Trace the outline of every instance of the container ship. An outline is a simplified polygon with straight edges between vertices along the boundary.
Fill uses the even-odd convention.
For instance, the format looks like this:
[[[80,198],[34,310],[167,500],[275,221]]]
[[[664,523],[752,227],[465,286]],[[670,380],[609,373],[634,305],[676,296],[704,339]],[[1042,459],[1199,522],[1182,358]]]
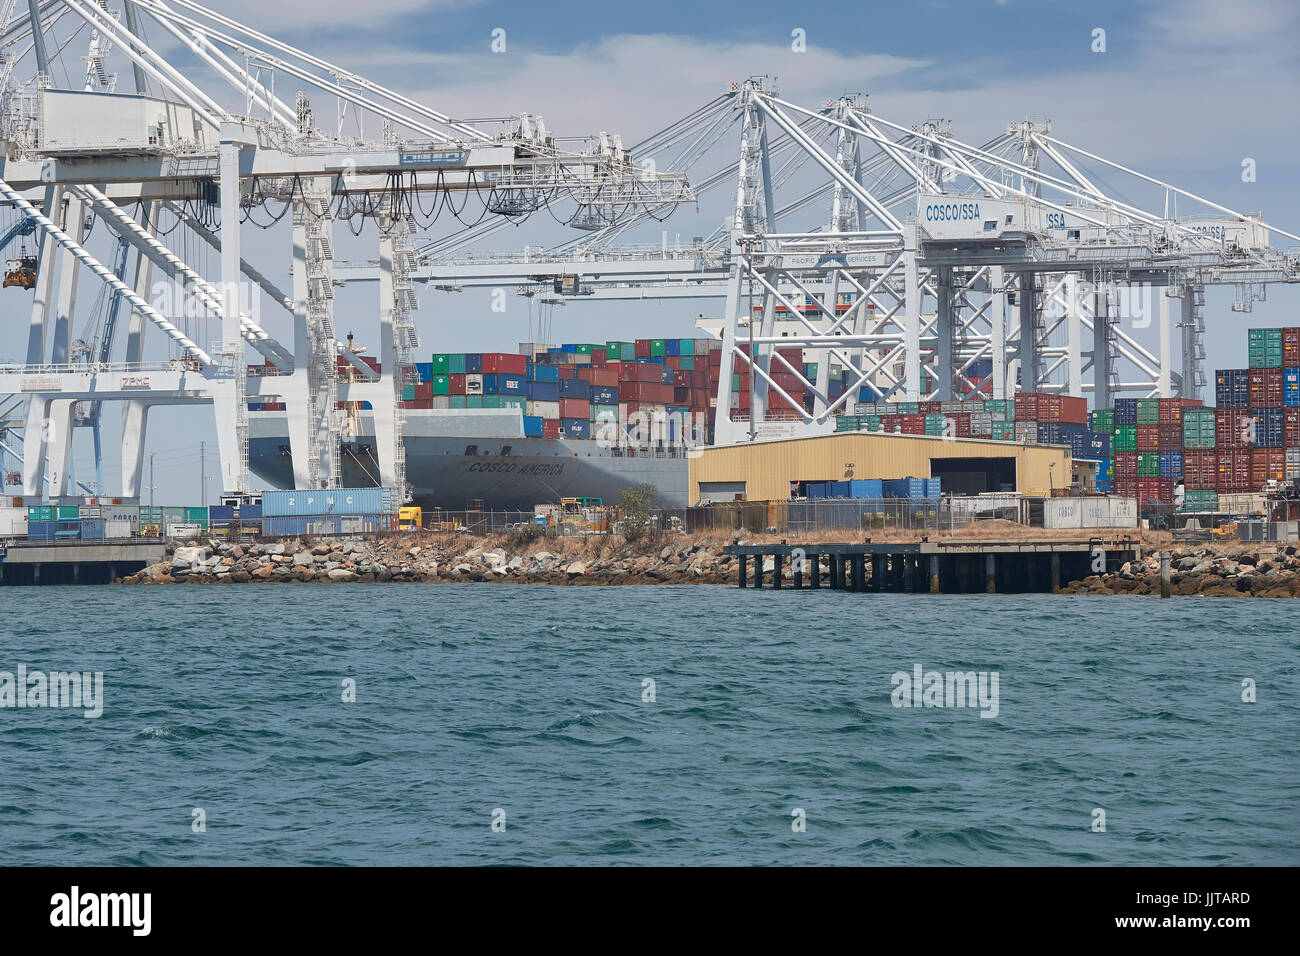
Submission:
[[[616,503],[622,490],[645,483],[655,487],[662,507],[688,506],[688,449],[711,441],[721,342],[711,339],[644,339],[631,342],[575,343],[551,346],[523,342],[518,353],[434,353],[429,361],[401,368],[407,480],[415,505],[452,511],[468,508],[531,511],[536,504],[575,496],[593,497]],[[249,405],[249,458],[251,470],[271,487],[292,488],[293,479],[286,419],[281,404]],[[345,488],[376,485],[378,471],[373,425],[364,402],[343,409],[350,421],[342,451],[342,481]],[[339,358],[339,376],[351,375],[351,364]]]

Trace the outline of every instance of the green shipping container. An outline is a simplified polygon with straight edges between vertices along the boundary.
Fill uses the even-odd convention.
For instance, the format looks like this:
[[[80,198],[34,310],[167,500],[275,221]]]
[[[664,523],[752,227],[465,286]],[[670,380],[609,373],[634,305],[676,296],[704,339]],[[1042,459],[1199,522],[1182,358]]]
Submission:
[[[1185,491],[1184,502],[1181,510],[1192,512],[1216,512],[1218,508],[1218,492],[1213,490],[1193,489]]]
[[[1113,434],[1115,429],[1114,416],[1114,411],[1107,409],[1101,409],[1090,412],[1090,429],[1095,433],[1102,434]]]
[[[679,339],[679,356],[694,356],[694,339]]]
[[[836,432],[846,432],[858,431],[860,424],[860,418],[856,416],[841,415],[836,418]]]
[[[652,339],[650,342],[650,353],[651,357],[666,356],[666,339]]]
[[[158,506],[140,506],[140,518],[141,522],[146,522],[156,523],[161,520],[163,513],[162,507]]]
[[[695,370],[695,357],[692,355],[687,355],[679,358],[679,368],[682,370]]]
[[[590,343],[586,343],[576,345],[577,354],[586,355],[590,355],[593,347]]]
[[[1114,451],[1137,451],[1137,427],[1133,425],[1116,425],[1112,443]]]
[[[467,406],[467,396],[461,395],[449,396],[449,408],[454,409],[465,409]]]
[[[484,408],[484,396],[476,395],[474,396],[466,396],[466,408],[474,409],[475,408]]]
[[[1137,424],[1142,425],[1155,425],[1159,424],[1159,399],[1139,399],[1137,402]]]
[[[919,403],[913,402],[901,402],[895,403],[897,408],[894,414],[919,414]]]
[[[415,385],[403,385],[402,398],[404,400],[415,400]]]
[[[991,427],[991,439],[998,441],[1015,441],[1015,427],[1014,422],[998,422],[994,421]]]
[[[449,395],[449,385],[450,387],[449,375],[445,374],[434,374],[432,381],[432,394],[437,395]]]
[[[47,522],[55,520],[54,511],[53,507],[48,505],[40,506],[29,506],[28,511],[28,520],[38,522]]]
[[[483,408],[491,409],[524,408],[526,400],[522,397],[510,396],[491,395],[487,396],[482,396]]]
[[[1157,452],[1139,452],[1137,458],[1137,474],[1139,478],[1146,477],[1154,477],[1158,478],[1160,475],[1160,454]]]
[[[73,519],[77,519],[79,516],[78,506],[65,506],[59,505],[56,510],[55,516],[57,520]]]
[[[1212,449],[1216,447],[1216,422],[1214,409],[1198,409],[1188,408],[1183,411],[1183,425],[1184,447],[1188,449]]]
[[[875,432],[882,432],[883,424],[881,416],[875,415],[865,416],[860,419],[860,427],[865,426],[868,431]]]
[[[432,373],[436,375],[439,374],[450,374],[450,368],[449,355],[445,353],[436,353],[432,355]]]
[[[466,374],[466,361],[464,353],[451,353],[448,357],[448,365],[447,374]]]
[[[185,517],[186,523],[196,524],[200,524],[205,527],[208,519],[208,509],[205,507],[199,507],[187,506],[185,509]]]
[[[1248,363],[1250,368],[1275,368],[1282,367],[1282,329],[1249,329],[1248,334]]]

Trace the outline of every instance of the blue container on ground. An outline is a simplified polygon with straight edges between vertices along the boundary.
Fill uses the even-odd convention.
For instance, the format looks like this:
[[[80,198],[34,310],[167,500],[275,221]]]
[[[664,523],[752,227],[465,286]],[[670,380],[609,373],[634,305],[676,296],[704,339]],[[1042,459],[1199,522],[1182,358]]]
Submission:
[[[291,516],[349,515],[371,515],[387,513],[391,508],[390,496],[384,488],[354,488],[350,489],[335,489],[268,491],[263,493],[262,503],[263,513],[267,518]],[[241,507],[241,518],[245,517],[245,509]]]
[[[27,525],[27,536],[29,540],[38,541],[54,540],[55,536],[56,522],[51,521],[41,522],[29,521]]]
[[[561,420],[561,430],[565,437],[586,439],[591,437],[590,427],[590,423],[588,419],[565,418]]]
[[[568,398],[589,400],[591,388],[589,383],[581,379],[562,379],[559,384],[559,393],[561,398]]]
[[[524,435],[530,437],[543,437],[543,418],[539,416],[524,416],[523,421]]]
[[[78,540],[81,536],[81,523],[80,519],[63,519],[55,522],[54,537],[59,540]]]
[[[231,506],[213,505],[209,507],[209,518],[210,522],[221,521],[230,521],[234,516],[234,510]]]
[[[106,534],[106,526],[104,518],[83,518],[81,521],[80,536],[82,540],[101,540],[105,538]]]
[[[828,497],[835,498],[846,498],[850,496],[850,481],[835,481],[833,482],[828,482]]]
[[[805,482],[806,497],[809,499],[823,499],[829,497],[829,482],[819,481],[815,482]]]
[[[856,479],[849,481],[849,497],[857,499],[878,499],[883,497],[883,482],[879,479]]]
[[[941,497],[941,479],[937,477],[924,479],[925,497],[930,498],[936,498]]]
[[[240,507],[240,521],[259,520],[263,517],[263,504],[245,504]]]
[[[527,388],[527,398],[536,401],[558,401],[560,397],[560,386],[558,378],[555,382],[545,382],[539,381],[528,383]]]
[[[882,480],[882,497],[887,498],[926,498],[926,479],[910,478]]]

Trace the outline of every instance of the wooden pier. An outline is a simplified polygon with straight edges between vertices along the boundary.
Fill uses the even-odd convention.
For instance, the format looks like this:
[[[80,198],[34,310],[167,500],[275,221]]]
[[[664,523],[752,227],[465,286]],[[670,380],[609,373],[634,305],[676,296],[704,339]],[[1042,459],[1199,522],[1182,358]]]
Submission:
[[[1115,569],[1141,556],[1141,544],[1130,539],[1096,539],[1086,541],[869,543],[769,544],[727,546],[723,552],[737,557],[739,587],[808,590],[824,589],[863,592],[917,593],[1050,593],[1070,582]],[[763,567],[770,557],[771,569]]]

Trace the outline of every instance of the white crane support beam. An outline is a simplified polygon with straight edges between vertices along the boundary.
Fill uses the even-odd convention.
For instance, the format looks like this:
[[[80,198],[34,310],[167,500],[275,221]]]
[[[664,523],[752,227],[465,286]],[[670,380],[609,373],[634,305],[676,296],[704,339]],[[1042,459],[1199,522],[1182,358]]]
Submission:
[[[182,280],[185,288],[217,318],[224,316],[223,294],[238,294],[238,290],[227,289],[224,293],[216,288],[95,187],[86,185],[69,187],[71,191],[84,197],[100,215],[111,222],[114,230],[164,271],[170,278]],[[255,349],[282,369],[292,369],[293,357],[288,350],[241,311],[240,324],[244,337]]]
[[[83,247],[61,230],[49,219],[28,202],[4,180],[0,180],[0,195],[31,218],[60,245],[131,304],[134,309],[148,319],[179,346],[194,357],[203,367],[214,364],[211,357],[136,293],[96,259]]]

